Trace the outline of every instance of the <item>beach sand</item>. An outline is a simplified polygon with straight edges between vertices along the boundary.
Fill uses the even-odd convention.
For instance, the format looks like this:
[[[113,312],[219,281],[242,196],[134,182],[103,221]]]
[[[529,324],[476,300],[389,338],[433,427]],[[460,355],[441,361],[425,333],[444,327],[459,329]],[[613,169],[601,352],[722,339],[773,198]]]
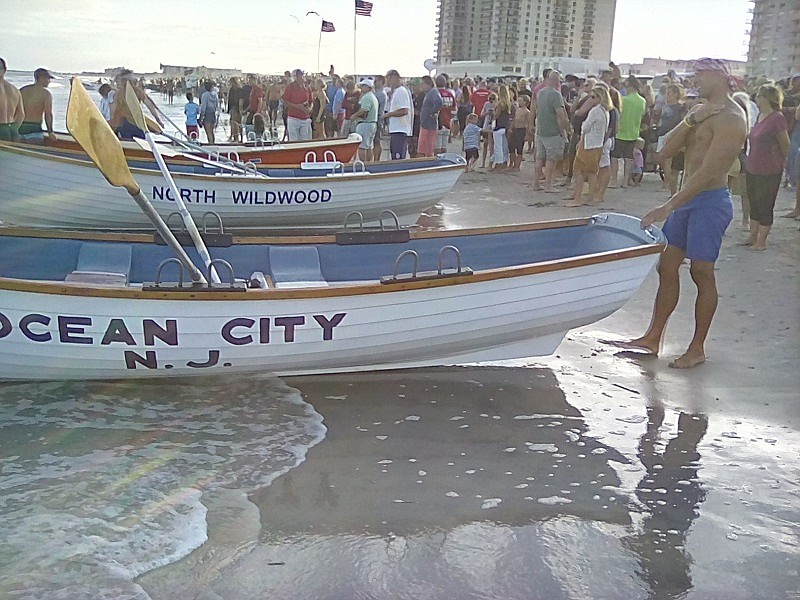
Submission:
[[[142,576],[137,581],[152,598],[765,598],[790,597],[799,593],[800,535],[800,473],[797,462],[800,439],[800,343],[800,221],[777,219],[766,252],[751,252],[735,244],[743,239],[738,213],[726,236],[717,269],[720,303],[707,345],[708,363],[688,371],[667,368],[670,359],[682,353],[692,334],[694,290],[687,268],[682,269],[681,298],[658,359],[616,351],[601,341],[639,335],[647,327],[657,282],[654,274],[624,308],[599,323],[569,333],[555,356],[486,366],[287,379],[322,416],[329,433],[300,466],[251,496],[218,494],[206,499],[209,541],[182,560]],[[520,174],[466,173],[440,206],[420,221],[427,226],[461,227],[558,219],[612,210],[640,216],[667,198],[655,174],[647,174],[642,187],[610,191],[602,207],[564,208],[561,194],[532,193],[532,161],[526,161]],[[777,215],[792,207],[793,194],[780,191]]]

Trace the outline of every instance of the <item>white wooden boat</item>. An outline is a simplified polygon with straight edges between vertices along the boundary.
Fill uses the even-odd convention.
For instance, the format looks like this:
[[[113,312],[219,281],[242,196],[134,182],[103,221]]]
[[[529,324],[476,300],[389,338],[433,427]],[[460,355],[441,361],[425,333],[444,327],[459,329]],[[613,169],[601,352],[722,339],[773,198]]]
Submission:
[[[163,282],[164,278],[179,279],[169,250],[146,235],[0,228],[0,380],[124,379],[198,375],[219,372],[271,372],[287,375],[360,371],[466,363],[552,354],[568,330],[594,322],[619,309],[635,292],[656,263],[666,241],[658,228],[641,229],[639,220],[625,215],[600,215],[593,218],[468,230],[421,232],[347,233],[326,236],[236,238],[230,246],[208,248],[215,260],[224,259],[242,281],[205,286]],[[223,278],[228,266],[215,262]]]
[[[424,210],[432,206],[452,189],[466,164],[462,156],[445,154],[435,158],[354,165],[310,165],[306,168],[267,169],[259,175],[232,175],[226,171],[211,172],[203,166],[171,166],[171,171],[190,213],[199,223],[208,211],[216,212],[226,227],[340,226],[350,212],[359,211],[365,223],[377,223],[386,209],[393,211],[404,225],[413,224]],[[20,226],[83,229],[152,229],[151,223],[130,199],[125,189],[110,189],[107,182],[92,162],[0,142],[0,221]],[[157,211],[165,218],[176,210],[174,198],[160,171],[152,168],[138,168],[137,162],[129,162],[134,177]]]

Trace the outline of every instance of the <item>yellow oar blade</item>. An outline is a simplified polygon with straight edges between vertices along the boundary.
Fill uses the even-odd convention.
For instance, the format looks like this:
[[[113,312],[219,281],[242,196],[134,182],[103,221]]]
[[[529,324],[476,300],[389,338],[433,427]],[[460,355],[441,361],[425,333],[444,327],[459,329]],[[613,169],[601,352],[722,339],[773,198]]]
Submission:
[[[110,184],[116,187],[124,187],[132,195],[138,194],[140,190],[129,170],[120,141],[88,94],[79,78],[75,77],[72,80],[67,113],[67,129],[96,165]]]
[[[149,117],[145,116],[145,120],[148,127],[151,132],[156,133],[162,133],[162,129],[160,125],[155,121]]]
[[[144,115],[141,108],[140,102],[130,81],[125,83],[125,100],[133,119],[135,125],[144,132],[148,131]]]

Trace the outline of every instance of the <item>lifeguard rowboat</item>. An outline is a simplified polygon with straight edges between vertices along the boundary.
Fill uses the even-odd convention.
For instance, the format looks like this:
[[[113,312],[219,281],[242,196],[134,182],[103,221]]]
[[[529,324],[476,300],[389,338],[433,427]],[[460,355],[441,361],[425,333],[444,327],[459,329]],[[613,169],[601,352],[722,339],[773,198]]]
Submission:
[[[462,156],[445,154],[435,158],[354,165],[306,168],[267,169],[259,175],[232,175],[226,171],[213,172],[202,166],[172,166],[170,170],[190,213],[199,223],[208,211],[216,212],[226,227],[278,227],[339,226],[350,212],[359,211],[365,222],[378,222],[384,211],[391,210],[398,216],[401,225],[413,224],[424,210],[432,206],[452,189],[466,165]],[[0,221],[21,226],[84,229],[152,229],[151,223],[123,189],[110,189],[104,177],[88,159],[77,159],[0,142]],[[136,180],[157,211],[165,218],[176,210],[174,198],[161,173],[149,163],[139,169],[136,162],[129,161]]]
[[[638,219],[622,215],[601,215],[594,218],[469,230],[430,232],[385,232],[386,238],[367,233],[362,240],[357,233],[296,238],[239,238],[227,247],[208,248],[224,280],[228,262],[240,282],[212,286],[164,283],[165,278],[177,279],[177,268],[168,262],[170,250],[142,234],[106,234],[0,228],[0,380],[127,379],[258,371],[289,375],[373,370],[464,363],[551,354],[569,329],[594,322],[616,311],[631,297],[654,266],[666,242],[658,228],[641,229]]]
[[[361,141],[361,136],[354,133],[347,137],[299,142],[283,142],[270,145],[263,142],[252,142],[245,144],[219,144],[202,146],[204,152],[190,152],[198,156],[212,158],[217,155],[245,163],[252,162],[260,166],[277,166],[298,165],[305,161],[337,160],[345,163],[351,161]],[[44,146],[32,146],[44,150],[56,150],[76,158],[85,158],[85,152],[68,133],[59,133],[53,138],[46,138]],[[121,141],[126,158],[133,160],[142,160],[152,162],[152,153],[143,149],[135,141]],[[171,164],[191,164],[189,160],[179,157],[170,157],[166,160]],[[163,147],[188,152],[175,144],[164,142]],[[27,144],[20,144],[24,147],[32,147]]]

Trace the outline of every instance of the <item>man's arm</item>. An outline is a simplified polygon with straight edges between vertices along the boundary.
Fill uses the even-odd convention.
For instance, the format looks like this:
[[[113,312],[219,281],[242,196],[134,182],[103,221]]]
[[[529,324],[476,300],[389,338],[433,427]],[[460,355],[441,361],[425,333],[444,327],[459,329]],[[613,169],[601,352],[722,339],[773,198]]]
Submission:
[[[52,99],[52,95],[47,91],[45,102],[44,111],[44,118],[47,132],[49,136],[53,137],[55,136],[53,126]]]
[[[15,89],[16,104],[14,114],[14,124],[13,129],[15,132],[19,130],[19,128],[24,120],[25,116],[24,106],[22,101],[22,97],[18,90]]]
[[[673,211],[687,203],[703,191],[707,190],[722,174],[727,173],[737,156],[744,143],[746,136],[746,127],[742,118],[734,114],[728,113],[717,118],[713,125],[713,138],[699,168],[688,177],[682,189],[663,205],[647,213],[640,223],[643,228],[648,226],[654,222],[666,219]]]
[[[665,142],[661,152],[662,156],[666,160],[671,159],[681,152],[685,147],[689,133],[695,128],[690,123],[694,120],[697,124],[720,112],[724,107],[717,105],[705,104],[695,106],[680,123],[665,135]]]
[[[569,135],[570,125],[569,119],[567,115],[566,111],[563,105],[556,109],[556,114],[559,127],[561,134],[567,136]]]

